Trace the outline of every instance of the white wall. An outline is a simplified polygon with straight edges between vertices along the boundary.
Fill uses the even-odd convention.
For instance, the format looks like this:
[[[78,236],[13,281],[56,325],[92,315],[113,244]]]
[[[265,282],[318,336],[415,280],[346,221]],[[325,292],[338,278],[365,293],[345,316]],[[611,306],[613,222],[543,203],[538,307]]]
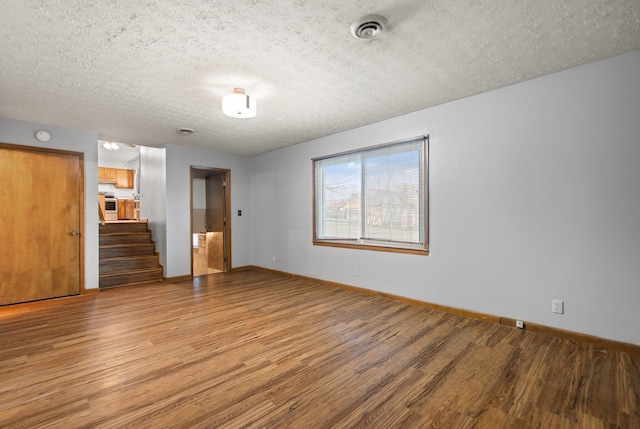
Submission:
[[[640,194],[640,50],[595,63],[254,157],[251,164],[252,257],[253,264],[445,305],[528,321],[640,345],[640,286]],[[311,158],[420,135],[430,134],[430,257],[312,246]],[[565,300],[565,315],[551,313],[551,299]],[[359,267],[360,276],[353,276],[355,265]]]
[[[190,187],[190,166],[231,170],[230,176],[231,196],[231,220],[232,267],[251,265],[251,246],[250,230],[251,214],[248,209],[250,202],[249,158],[245,157],[204,150],[183,148],[175,146],[167,146],[166,196],[167,200],[167,259],[165,273],[167,277],[177,277],[191,274]],[[237,215],[237,210],[242,210],[242,216]],[[140,174],[145,175],[146,169]]]
[[[166,233],[167,227],[166,223],[167,214],[166,181],[166,150],[163,148],[141,147],[140,148],[140,217],[148,220],[148,225],[152,232],[152,238],[155,242],[155,248],[159,255],[160,262],[163,266],[163,275],[167,278],[167,254],[166,250],[167,246]]]
[[[0,117],[0,142],[14,144],[63,150],[84,153],[84,265],[85,289],[93,289],[98,288],[98,222],[97,199],[97,134],[93,132],[69,129],[48,125],[10,119]],[[34,135],[37,130],[45,130],[50,132],[53,138],[48,142],[39,142]]]

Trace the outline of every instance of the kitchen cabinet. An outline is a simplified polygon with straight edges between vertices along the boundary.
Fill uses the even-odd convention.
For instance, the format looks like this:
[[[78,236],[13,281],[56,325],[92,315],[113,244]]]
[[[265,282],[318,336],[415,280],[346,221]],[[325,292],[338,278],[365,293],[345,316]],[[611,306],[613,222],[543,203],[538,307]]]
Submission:
[[[134,200],[132,199],[118,199],[118,220],[131,220],[135,219]]]
[[[117,206],[118,220],[122,220],[127,219],[126,216],[126,212],[125,201],[127,200],[118,199]]]
[[[120,169],[104,167],[98,167],[98,183],[107,183],[114,184],[115,188],[126,188],[130,189],[134,187],[134,170],[128,169]]]
[[[98,167],[98,183],[115,183],[116,181],[116,169],[104,167]]]
[[[133,220],[136,218],[135,215],[135,207],[134,200],[132,199],[127,199],[125,205],[125,210],[127,218],[128,219]]]
[[[125,169],[116,169],[115,188],[133,188],[133,170]]]

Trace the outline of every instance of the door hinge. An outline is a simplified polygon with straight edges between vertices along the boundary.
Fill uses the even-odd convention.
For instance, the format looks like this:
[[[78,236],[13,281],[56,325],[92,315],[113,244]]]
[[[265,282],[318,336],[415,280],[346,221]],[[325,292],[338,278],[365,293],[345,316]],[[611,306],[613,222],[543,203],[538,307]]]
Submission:
[[[227,184],[226,181],[223,181],[222,184],[223,188],[226,188]]]

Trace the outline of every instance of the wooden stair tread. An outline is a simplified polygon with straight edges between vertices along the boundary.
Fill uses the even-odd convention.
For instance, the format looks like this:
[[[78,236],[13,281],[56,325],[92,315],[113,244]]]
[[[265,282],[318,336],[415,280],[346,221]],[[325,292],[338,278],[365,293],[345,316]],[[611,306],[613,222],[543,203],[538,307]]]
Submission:
[[[148,231],[141,231],[121,232],[104,232],[100,233],[101,238],[102,237],[109,236],[118,236],[139,235],[149,235],[151,231],[146,230]]]
[[[112,285],[108,286],[101,286],[100,289],[110,289],[127,286],[143,285],[144,284],[161,282],[163,280],[161,279],[159,280],[149,280],[134,282],[119,284]]]
[[[162,268],[162,266],[159,262],[158,258],[154,256],[149,256],[142,258],[133,257],[129,258],[113,258],[100,260],[100,274],[109,274],[146,269],[151,269]]]
[[[142,243],[147,244],[152,242],[151,233],[138,234],[140,233],[134,233],[132,234],[101,234],[99,237],[99,245],[123,244],[136,243]]]
[[[127,261],[132,260],[151,259],[155,259],[157,255],[135,255],[131,256],[124,256],[114,257],[104,258],[100,258],[99,262],[110,262]]]
[[[110,260],[129,259],[139,259],[152,258],[155,256],[153,255],[137,255],[135,256],[128,256],[114,257],[103,259],[104,260]]]
[[[102,288],[110,287],[120,285],[135,283],[149,281],[155,281],[159,282],[163,280],[162,276],[163,272],[162,267],[150,270],[140,270],[101,275],[99,277],[99,287]]]
[[[108,248],[127,247],[131,247],[154,246],[154,243],[122,243],[118,244],[99,245],[99,248]]]
[[[131,270],[114,272],[115,273],[100,274],[99,277],[102,278],[112,277],[120,275],[124,275],[139,274],[155,272],[159,272],[163,271],[161,266],[157,267],[151,268],[144,268]]]
[[[99,228],[99,236],[100,240],[99,249],[99,288],[104,289],[142,283],[155,282],[161,282],[163,278],[163,267],[160,263],[159,256],[155,250],[155,243],[152,239],[152,235],[146,223],[142,224],[136,223],[103,224]]]

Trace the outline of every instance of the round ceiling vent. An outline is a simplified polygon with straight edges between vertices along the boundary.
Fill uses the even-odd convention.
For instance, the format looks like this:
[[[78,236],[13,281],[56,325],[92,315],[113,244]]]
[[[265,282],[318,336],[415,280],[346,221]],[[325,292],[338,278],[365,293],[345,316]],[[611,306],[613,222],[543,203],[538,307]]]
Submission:
[[[386,32],[389,25],[387,19],[378,15],[368,15],[357,20],[352,24],[350,29],[351,35],[357,39],[364,40],[370,40],[378,37]]]
[[[179,134],[186,135],[190,135],[194,133],[195,131],[194,129],[190,128],[179,128],[176,130]]]

